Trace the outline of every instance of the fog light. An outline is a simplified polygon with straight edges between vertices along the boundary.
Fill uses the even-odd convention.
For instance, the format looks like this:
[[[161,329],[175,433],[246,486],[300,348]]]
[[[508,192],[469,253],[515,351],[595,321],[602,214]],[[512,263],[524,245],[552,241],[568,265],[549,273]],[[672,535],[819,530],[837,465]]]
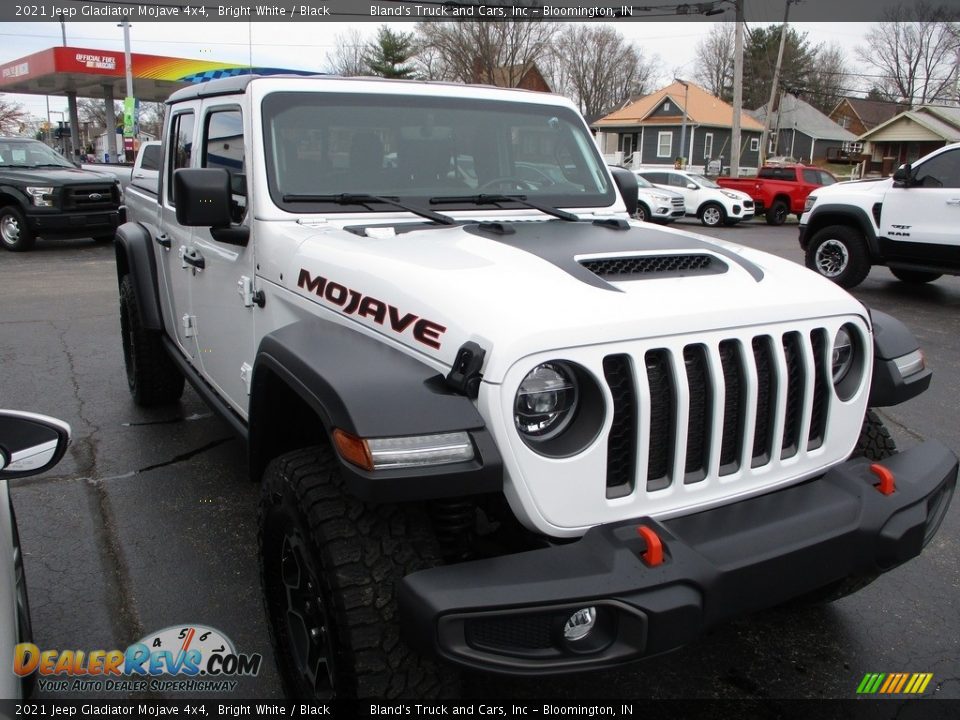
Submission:
[[[569,641],[576,641],[585,638],[594,628],[596,621],[596,607],[588,607],[579,609],[568,618],[563,628],[564,638]]]

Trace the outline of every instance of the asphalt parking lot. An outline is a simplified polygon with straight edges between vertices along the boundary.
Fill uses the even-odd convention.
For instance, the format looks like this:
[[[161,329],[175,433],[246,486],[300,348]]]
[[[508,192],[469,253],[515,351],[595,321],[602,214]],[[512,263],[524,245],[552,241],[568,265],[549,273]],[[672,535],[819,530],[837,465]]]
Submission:
[[[0,255],[0,406],[55,415],[72,424],[74,440],[65,459],[49,474],[12,483],[24,551],[36,639],[41,649],[118,649],[167,626],[202,624],[221,629],[242,653],[263,653],[266,661],[257,677],[242,680],[231,698],[276,698],[281,696],[261,606],[255,546],[257,486],[247,481],[243,446],[188,387],[179,406],[150,412],[134,406],[127,392],[119,332],[113,247],[79,241],[39,242],[33,253]],[[887,574],[859,593],[826,607],[769,611],[719,628],[683,650],[614,672],[544,680],[507,680],[482,676],[468,677],[466,692],[479,698],[850,698],[867,672],[933,672],[926,696],[960,699],[960,503],[955,501],[938,535],[920,558]],[[867,304],[900,317],[915,332],[935,373],[930,391],[906,404],[882,412],[901,447],[936,437],[960,454],[960,277],[947,277],[920,288],[899,283],[885,268],[875,268],[854,294]],[[712,235],[801,262],[795,221],[774,229],[759,221],[739,227],[713,229]],[[40,693],[41,697],[95,697],[101,693]],[[682,222],[679,228],[702,230],[697,222]]]

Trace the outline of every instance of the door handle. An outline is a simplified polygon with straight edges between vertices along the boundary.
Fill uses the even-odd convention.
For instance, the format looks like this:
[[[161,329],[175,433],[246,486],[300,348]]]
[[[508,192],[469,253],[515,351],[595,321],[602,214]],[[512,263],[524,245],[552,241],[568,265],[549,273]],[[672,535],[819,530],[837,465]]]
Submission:
[[[194,248],[184,249],[182,260],[188,265],[201,270],[205,268],[205,261],[202,255]]]
[[[960,206],[960,198],[954,198],[949,200],[948,201],[947,199],[946,204],[956,206]]]
[[[155,237],[155,241],[161,246],[168,250],[171,248],[171,242],[170,237],[165,234],[161,234],[156,236]]]

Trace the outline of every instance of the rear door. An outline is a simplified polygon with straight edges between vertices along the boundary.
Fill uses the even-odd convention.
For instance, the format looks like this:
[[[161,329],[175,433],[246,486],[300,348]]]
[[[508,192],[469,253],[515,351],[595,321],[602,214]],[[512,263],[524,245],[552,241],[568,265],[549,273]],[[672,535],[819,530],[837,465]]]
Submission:
[[[960,178],[960,147],[940,153],[913,168],[910,187],[892,187],[883,198],[880,235],[890,240],[889,254],[893,257],[922,255],[932,262],[940,254],[945,259],[955,263],[960,256]],[[917,245],[936,246],[926,249],[917,247]]]

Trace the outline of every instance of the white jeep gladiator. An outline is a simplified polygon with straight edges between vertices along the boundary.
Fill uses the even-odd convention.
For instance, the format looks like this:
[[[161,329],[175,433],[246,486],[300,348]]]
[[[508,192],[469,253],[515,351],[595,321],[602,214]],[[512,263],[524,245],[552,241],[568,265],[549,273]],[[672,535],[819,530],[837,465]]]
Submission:
[[[847,182],[819,188],[809,195],[800,222],[800,244],[806,254],[806,266],[846,288],[853,288],[866,278],[872,265],[886,265],[899,280],[910,283],[930,283],[945,274],[960,275],[960,142],[935,150],[914,163],[901,166],[891,178]]]
[[[636,221],[637,184],[628,170],[608,170],[573,104],[556,96],[495,88],[368,79],[245,77],[212,81],[176,92],[168,102],[158,194],[130,185],[127,221],[116,235],[122,338],[130,391],[141,406],[177,402],[186,380],[247,442],[250,476],[262,486],[259,522],[262,585],[277,661],[288,693],[306,697],[445,695],[458,692],[458,667],[529,676],[608,667],[677,648],[718,622],[790,600],[840,597],[920,553],[939,527],[956,483],[957,457],[935,440],[898,454],[872,407],[897,404],[925,390],[931,374],[907,328],[800,266],[765,254]]]

